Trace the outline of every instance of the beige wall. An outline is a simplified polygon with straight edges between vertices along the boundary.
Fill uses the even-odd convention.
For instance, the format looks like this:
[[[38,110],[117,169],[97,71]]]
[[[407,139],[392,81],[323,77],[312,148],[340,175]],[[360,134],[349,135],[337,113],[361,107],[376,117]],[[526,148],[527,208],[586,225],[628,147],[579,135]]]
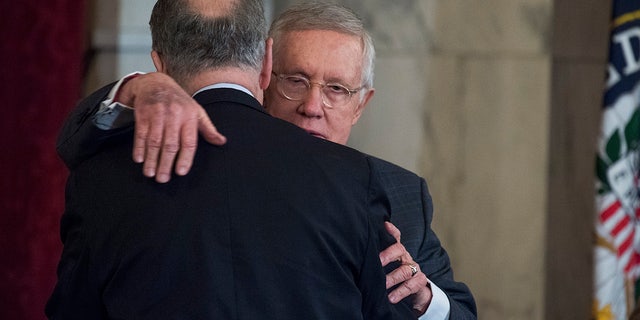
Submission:
[[[364,18],[375,40],[378,53],[376,68],[376,95],[353,133],[350,145],[399,164],[427,178],[435,206],[434,228],[451,256],[456,278],[467,283],[475,294],[481,319],[587,319],[591,310],[591,271],[593,165],[603,83],[610,2],[593,0],[367,0],[337,1],[353,8]],[[150,39],[145,28],[153,0],[95,0],[101,16],[111,10],[118,19],[112,20],[96,19],[94,43],[98,50],[92,74],[93,83],[103,84],[132,70],[151,70],[148,54]],[[274,13],[298,1],[273,0]]]
[[[477,300],[480,319],[543,319],[544,301],[544,247],[546,216],[547,153],[551,61],[547,46],[551,8],[550,1],[493,1],[431,1],[433,49],[428,53],[433,66],[427,77],[428,98],[425,108],[431,135],[425,142],[422,171],[429,180],[438,211],[434,226],[451,255],[456,276],[470,285]]]

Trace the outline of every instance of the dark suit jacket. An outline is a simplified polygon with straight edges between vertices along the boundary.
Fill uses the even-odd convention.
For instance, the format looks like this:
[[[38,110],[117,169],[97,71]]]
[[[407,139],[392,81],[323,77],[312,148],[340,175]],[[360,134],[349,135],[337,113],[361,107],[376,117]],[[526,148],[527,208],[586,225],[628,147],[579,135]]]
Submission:
[[[412,318],[412,310],[405,304],[392,305],[388,302],[384,273],[378,258],[379,251],[391,243],[382,225],[389,206],[366,156],[349,148],[311,137],[297,127],[269,116],[253,97],[231,88],[204,91],[196,96],[218,128],[229,138],[226,146],[218,147],[201,142],[191,173],[183,177],[175,177],[165,185],[141,176],[141,165],[131,162],[132,133],[122,134],[104,144],[100,152],[76,164],[71,171],[67,186],[66,207],[61,226],[64,248],[58,271],[58,282],[45,311],[53,319],[371,319]]]
[[[449,298],[451,307],[450,320],[476,319],[477,310],[473,297],[467,286],[454,280],[448,256],[431,227],[433,212],[432,201],[425,180],[415,174],[396,165],[374,157],[370,157],[370,164],[388,195],[391,207],[391,220],[402,232],[401,241],[429,279],[444,291]],[[88,97],[73,110],[62,130],[57,143],[58,153],[69,167],[73,168],[98,151],[103,144],[131,128],[125,128],[107,131],[97,129],[90,120],[97,110],[101,101],[105,100],[113,84],[110,84],[97,91]]]
[[[454,281],[453,273],[448,255],[431,227],[433,216],[433,210],[432,199],[429,193],[427,185],[424,179],[409,171],[391,163],[375,157],[370,158],[373,170],[378,176],[389,199],[391,208],[391,221],[401,232],[401,242],[420,267],[427,277],[447,294],[450,304],[450,319],[476,319],[477,313],[474,299],[468,287],[463,283]]]

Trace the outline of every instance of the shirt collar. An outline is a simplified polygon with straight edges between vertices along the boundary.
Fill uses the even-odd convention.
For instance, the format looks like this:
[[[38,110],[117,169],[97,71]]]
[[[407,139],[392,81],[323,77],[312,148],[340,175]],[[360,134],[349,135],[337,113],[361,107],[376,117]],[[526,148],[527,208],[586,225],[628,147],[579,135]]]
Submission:
[[[231,83],[215,83],[217,84],[209,85],[200,89],[193,94],[192,97],[194,97],[199,93],[206,90],[212,89],[227,88],[239,90],[248,94],[255,98],[253,94],[248,89],[243,86],[237,84]]]

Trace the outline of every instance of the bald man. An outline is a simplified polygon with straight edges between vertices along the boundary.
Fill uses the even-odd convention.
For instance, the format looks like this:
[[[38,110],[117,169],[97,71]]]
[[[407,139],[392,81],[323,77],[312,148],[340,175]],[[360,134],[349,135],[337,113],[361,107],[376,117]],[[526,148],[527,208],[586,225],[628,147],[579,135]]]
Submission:
[[[131,131],[105,144],[98,153],[72,167],[67,187],[66,207],[61,226],[64,248],[58,271],[58,282],[45,310],[49,319],[407,319],[415,317],[409,303],[391,304],[387,298],[385,274],[377,253],[396,241],[384,229],[389,203],[370,167],[369,158],[351,149],[312,137],[300,128],[269,116],[260,105],[271,76],[271,41],[266,39],[266,27],[260,0],[213,1],[159,0],[154,7],[150,23],[153,40],[152,58],[158,71],[170,75],[202,106],[205,113],[224,129],[229,141],[222,147],[202,144],[193,160],[191,174],[161,185],[140,175],[140,166],[128,160],[133,138]],[[213,48],[214,43],[226,43],[225,49]]]

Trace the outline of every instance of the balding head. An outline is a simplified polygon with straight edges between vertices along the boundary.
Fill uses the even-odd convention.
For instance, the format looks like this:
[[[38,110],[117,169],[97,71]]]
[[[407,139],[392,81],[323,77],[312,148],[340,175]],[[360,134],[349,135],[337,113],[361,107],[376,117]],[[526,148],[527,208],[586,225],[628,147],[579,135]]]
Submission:
[[[202,72],[228,67],[235,67],[260,71],[265,52],[266,24],[261,0],[158,0],[153,9],[150,21],[153,49],[163,61],[166,72],[182,85],[189,79]]]
[[[209,18],[214,18],[218,17],[227,16],[231,13],[238,1],[236,0],[187,0],[189,8],[190,6],[194,12],[195,12]]]

